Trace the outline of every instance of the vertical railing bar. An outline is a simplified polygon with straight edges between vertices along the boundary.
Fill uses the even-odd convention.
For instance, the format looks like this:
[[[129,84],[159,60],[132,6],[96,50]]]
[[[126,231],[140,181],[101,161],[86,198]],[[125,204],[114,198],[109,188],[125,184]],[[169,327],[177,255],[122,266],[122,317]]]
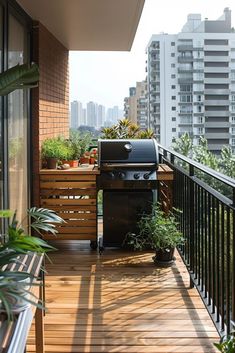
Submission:
[[[205,205],[203,201],[204,201],[204,193],[205,193],[203,189],[201,191],[201,202],[200,200],[201,208],[201,291],[205,290],[204,289],[204,261],[205,257],[204,253],[205,249],[204,242],[204,224],[203,219],[205,212],[205,208],[204,210]]]
[[[230,333],[230,283],[231,277],[230,273],[231,253],[230,254],[231,248],[230,228],[230,211],[229,207],[226,207],[227,222],[226,241],[226,257],[227,261],[226,272],[226,321],[227,333]]]
[[[190,165],[189,169],[190,183],[189,197],[190,199],[190,232],[189,237],[190,235],[190,241],[189,246],[190,246],[189,251],[190,257],[189,256],[189,261],[190,267],[189,265],[190,270],[194,270],[194,199],[195,195],[194,190],[195,190],[194,186],[194,182],[192,178],[194,175],[194,167]]]
[[[208,280],[209,278],[208,285],[208,305],[211,305],[211,295],[212,289],[211,291],[212,286],[211,273],[211,262],[212,264],[211,257],[211,196],[212,195],[208,194],[208,265],[209,263],[208,270]]]
[[[200,216],[201,212],[200,207],[201,189],[200,185],[199,187],[198,185],[197,195],[198,193],[197,200],[197,245],[196,245],[198,250],[197,251],[198,256],[197,260],[198,268],[198,282],[197,280],[198,286],[200,286],[201,280],[201,251],[200,247],[201,235],[200,229],[201,227]]]
[[[216,309],[216,321],[219,322],[220,312],[220,303],[219,296],[221,291],[220,290],[220,221],[219,223],[220,217],[220,206],[218,198],[216,201],[216,226],[216,233],[215,231],[216,239],[216,251],[214,255],[216,259],[216,267],[215,271],[216,275],[216,303],[215,301]]]
[[[232,237],[232,275],[233,273],[232,282],[232,290],[231,288],[232,297],[231,302],[232,300],[232,316],[231,318],[234,323],[235,321],[235,208],[233,208],[232,212],[231,210],[232,216],[232,233],[231,231]],[[234,202],[233,207],[235,207],[235,192],[234,195]],[[233,190],[234,192],[235,190],[235,189]]]
[[[205,231],[204,235],[205,239],[205,252],[204,250],[205,258],[205,285],[204,298],[207,298],[208,282],[208,205],[208,194],[209,193],[205,192],[204,200],[205,204],[204,210],[205,218]]]
[[[221,330],[223,331],[225,328],[224,323],[225,325],[225,309],[224,305],[225,301],[225,289],[224,291],[225,285],[225,273],[224,275],[225,267],[225,234],[224,230],[225,222],[225,212],[224,205],[222,202],[221,207],[221,235],[220,233],[221,239],[221,305]]]
[[[198,279],[198,257],[197,240],[197,236],[198,230],[197,226],[198,220],[198,186],[196,183],[195,188],[195,205],[194,222],[195,222],[194,227],[194,258],[195,256],[194,277],[196,279]]]
[[[214,315],[215,311],[215,307],[216,289],[216,282],[215,265],[216,261],[215,256],[215,248],[216,244],[215,237],[215,199],[213,196],[212,201],[212,238],[211,236],[212,244],[211,248],[212,250],[212,290],[212,312]]]

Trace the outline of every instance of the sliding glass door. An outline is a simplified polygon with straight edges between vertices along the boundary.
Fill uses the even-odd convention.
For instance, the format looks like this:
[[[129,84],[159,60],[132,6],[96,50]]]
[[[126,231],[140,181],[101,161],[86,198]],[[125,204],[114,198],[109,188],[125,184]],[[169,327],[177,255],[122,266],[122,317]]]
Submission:
[[[28,109],[27,103],[28,101],[27,97],[28,93],[27,90],[17,90],[8,95],[8,155],[9,177],[8,181],[9,197],[9,205],[11,210],[17,210],[17,217],[21,220],[25,218],[25,213],[28,206],[28,183],[29,185],[28,176],[28,119],[27,115]],[[18,64],[22,64],[27,61],[27,33],[24,26],[13,16],[9,14],[8,45],[8,68],[12,67]]]
[[[17,210],[17,218],[21,221],[25,219],[26,211],[29,205],[29,193],[30,187],[29,172],[29,154],[30,150],[29,145],[29,105],[30,103],[28,90],[16,90],[8,95],[0,98],[0,209],[4,209],[9,208],[14,211]],[[22,10],[14,0],[0,0],[0,70],[1,72],[18,64],[29,63],[29,49],[31,25],[31,20]],[[0,233],[4,232],[4,226],[0,223]]]

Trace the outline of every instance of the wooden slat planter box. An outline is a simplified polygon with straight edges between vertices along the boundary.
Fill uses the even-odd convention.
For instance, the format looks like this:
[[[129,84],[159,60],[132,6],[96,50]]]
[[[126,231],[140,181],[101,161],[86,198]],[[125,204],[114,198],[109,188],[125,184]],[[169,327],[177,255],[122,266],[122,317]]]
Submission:
[[[41,170],[40,175],[40,199],[41,207],[49,208],[55,211],[67,222],[57,227],[58,233],[56,237],[59,240],[84,240],[97,241],[97,190],[96,177],[100,172],[92,167],[87,168],[75,168],[67,170]],[[172,191],[173,171],[166,165],[159,165],[157,175],[159,183],[159,196],[165,210],[169,210],[172,206]],[[55,239],[53,235],[44,235],[45,240]]]
[[[67,170],[41,170],[40,175],[40,197],[41,207],[49,208],[56,211],[65,221],[65,223],[57,227],[58,232],[56,239],[87,240],[96,241],[97,237],[97,199],[96,178],[97,170],[92,167],[86,168],[75,168]],[[52,235],[45,235],[44,238],[48,240],[56,238]]]
[[[158,168],[157,177],[159,184],[159,200],[161,203],[164,211],[167,213],[172,209],[173,201],[173,181],[174,177],[173,170],[168,166],[164,164],[160,164]]]

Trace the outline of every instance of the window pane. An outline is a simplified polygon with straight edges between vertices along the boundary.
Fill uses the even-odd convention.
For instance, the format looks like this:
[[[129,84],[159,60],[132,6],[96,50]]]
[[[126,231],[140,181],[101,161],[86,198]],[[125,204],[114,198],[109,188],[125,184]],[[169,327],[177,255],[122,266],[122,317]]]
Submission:
[[[28,206],[28,188],[27,155],[27,107],[26,92],[23,90],[17,90],[8,95],[8,146],[9,154],[8,152],[9,168],[9,202],[11,210],[17,210],[17,219],[22,220],[25,216],[25,212]],[[24,28],[11,14],[9,17],[9,41],[8,64],[9,68],[17,64],[21,64],[26,61],[25,52],[26,35]]]
[[[3,151],[2,145],[3,147],[2,135],[3,137],[3,120],[2,101],[2,97],[0,97],[0,209],[4,208],[3,207],[3,157],[2,153]],[[3,10],[1,6],[0,9],[0,72],[2,71],[2,67],[3,49]],[[2,223],[0,219],[0,232],[1,234],[3,230],[2,227]]]

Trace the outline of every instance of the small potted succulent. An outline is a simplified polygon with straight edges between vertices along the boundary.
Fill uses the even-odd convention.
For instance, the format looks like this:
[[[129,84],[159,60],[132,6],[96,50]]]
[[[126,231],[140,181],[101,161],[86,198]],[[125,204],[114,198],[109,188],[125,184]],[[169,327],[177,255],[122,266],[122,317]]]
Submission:
[[[173,263],[174,259],[174,251],[175,247],[183,242],[183,238],[182,234],[178,229],[178,223],[173,213],[165,214],[161,209],[160,204],[153,204],[151,213],[143,215],[137,225],[139,230],[137,234],[131,233],[127,233],[124,243],[132,247],[136,250],[144,250],[151,249],[155,250],[155,255],[153,259],[156,264],[165,265],[169,265]]]

